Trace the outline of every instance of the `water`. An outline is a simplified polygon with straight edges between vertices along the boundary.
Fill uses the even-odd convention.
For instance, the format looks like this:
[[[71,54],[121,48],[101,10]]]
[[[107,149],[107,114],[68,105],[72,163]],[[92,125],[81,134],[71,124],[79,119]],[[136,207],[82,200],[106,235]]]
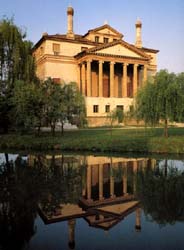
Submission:
[[[0,158],[0,250],[58,250],[62,249],[97,250],[143,249],[156,250],[184,250],[184,245],[184,162],[180,159],[157,158],[134,156],[102,156],[70,154],[66,155],[60,154],[7,154],[1,153]]]

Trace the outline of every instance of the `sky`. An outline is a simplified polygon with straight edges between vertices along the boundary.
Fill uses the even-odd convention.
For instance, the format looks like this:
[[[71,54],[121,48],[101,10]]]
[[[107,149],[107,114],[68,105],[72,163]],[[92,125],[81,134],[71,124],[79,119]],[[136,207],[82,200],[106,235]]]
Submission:
[[[43,32],[47,32],[49,34],[65,34],[67,29],[67,20],[66,11],[68,6],[71,5],[74,9],[74,33],[83,35],[89,30],[101,26],[106,22],[114,28],[124,35],[124,41],[134,44],[135,42],[135,23],[138,18],[142,21],[142,36],[143,46],[149,48],[157,49],[161,52],[158,53],[158,70],[163,69],[168,69],[168,71],[177,73],[184,72],[184,0],[90,0],[17,0],[0,0],[0,20],[5,16],[9,18],[14,17],[15,24],[27,32],[27,39],[28,39],[35,43],[41,38]]]

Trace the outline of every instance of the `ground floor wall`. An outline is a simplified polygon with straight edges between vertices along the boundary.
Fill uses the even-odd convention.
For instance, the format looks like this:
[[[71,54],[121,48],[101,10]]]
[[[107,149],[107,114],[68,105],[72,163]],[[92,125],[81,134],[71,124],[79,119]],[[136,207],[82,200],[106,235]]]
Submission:
[[[113,98],[95,97],[87,97],[85,98],[86,106],[86,113],[88,122],[88,126],[92,127],[97,126],[105,126],[109,125],[109,119],[107,118],[109,113],[110,112],[117,108],[118,108],[122,109],[125,113],[129,111],[133,105],[133,98]]]

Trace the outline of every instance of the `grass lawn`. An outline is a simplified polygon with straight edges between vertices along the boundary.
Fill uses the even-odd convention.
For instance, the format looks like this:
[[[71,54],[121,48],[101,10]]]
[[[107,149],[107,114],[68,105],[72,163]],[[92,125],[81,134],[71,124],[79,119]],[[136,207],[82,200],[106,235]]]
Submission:
[[[7,149],[44,150],[48,150],[52,149],[61,150],[84,151],[103,152],[134,152],[167,153],[184,153],[184,128],[169,128],[169,137],[164,139],[163,134],[163,128],[146,128],[148,129],[140,128],[129,129],[123,128],[125,129],[113,129],[112,131],[109,129],[91,129],[72,131],[65,131],[63,137],[58,131],[54,138],[50,133],[46,132],[42,132],[41,136],[36,136],[32,134],[24,135],[13,134],[5,135],[0,135],[0,149],[3,150]]]

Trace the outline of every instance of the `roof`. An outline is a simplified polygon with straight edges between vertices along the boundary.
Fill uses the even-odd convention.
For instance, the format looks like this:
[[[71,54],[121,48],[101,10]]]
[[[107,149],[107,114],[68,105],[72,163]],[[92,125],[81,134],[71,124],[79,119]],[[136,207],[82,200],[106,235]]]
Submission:
[[[86,50],[79,53],[75,56],[76,58],[89,54],[93,54],[98,51],[103,50],[101,49],[108,48],[114,46],[118,44],[120,44],[125,47],[131,50],[142,57],[148,60],[150,59],[150,56],[145,53],[145,52],[138,48],[133,45],[130,44],[122,40],[116,40],[118,41],[114,41],[110,43],[102,44]],[[119,56],[120,58],[120,55]]]
[[[158,53],[160,51],[158,50],[149,48],[143,47],[141,49],[146,52]]]
[[[96,41],[91,41],[85,38],[81,35],[77,34],[75,34],[75,38],[73,39],[67,38],[67,35],[65,34],[61,34],[49,35],[44,33],[43,35],[38,42],[34,45],[33,50],[33,51],[40,46],[40,44],[44,41],[48,40],[59,41],[57,42],[64,41],[74,43],[82,43],[84,44],[96,46],[98,44],[100,44],[95,42]]]
[[[105,24],[103,25],[93,29],[88,30],[88,31],[83,37],[87,36],[90,32],[91,33],[97,32],[101,30],[106,28],[110,30],[115,33],[117,34],[115,35],[118,35],[121,39],[123,36],[123,34],[119,32],[115,29],[109,25],[107,24]]]
[[[60,34],[48,35],[47,33],[43,33],[43,35],[38,42],[34,45],[33,50],[33,51],[41,45],[43,41],[50,40],[59,42],[63,41],[73,43],[77,43],[94,46],[93,48],[89,49],[84,52],[82,52],[75,56],[78,56],[85,53],[93,53],[101,49],[110,47],[120,43],[127,48],[144,57],[146,58],[150,57],[145,53],[148,52],[153,53],[157,53],[160,51],[159,50],[143,47],[142,48],[138,48],[132,44],[130,44],[122,40],[123,35],[109,25],[107,24],[106,24],[90,30],[84,35],[75,34],[75,35],[74,39],[67,38],[67,35],[65,34]],[[119,36],[119,40],[109,43],[96,43],[98,42],[88,40],[86,37],[89,33],[93,32],[97,32],[104,29],[106,28],[110,30]]]

